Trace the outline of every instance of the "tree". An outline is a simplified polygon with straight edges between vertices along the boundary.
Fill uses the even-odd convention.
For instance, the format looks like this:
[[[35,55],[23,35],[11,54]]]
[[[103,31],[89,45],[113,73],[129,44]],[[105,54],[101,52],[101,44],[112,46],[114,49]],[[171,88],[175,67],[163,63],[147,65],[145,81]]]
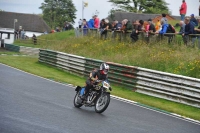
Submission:
[[[120,9],[127,12],[144,13],[159,14],[163,13],[167,13],[169,12],[169,8],[166,6],[169,4],[164,1],[166,0],[109,0],[108,2],[114,3],[112,4],[119,9]]]
[[[42,9],[43,13],[43,18],[51,28],[56,28],[54,27],[58,26],[62,27],[64,22],[68,21],[69,22],[74,23],[75,18],[76,20],[76,16],[75,12],[77,11],[72,1],[73,0],[44,0],[44,3],[42,3],[40,9]]]

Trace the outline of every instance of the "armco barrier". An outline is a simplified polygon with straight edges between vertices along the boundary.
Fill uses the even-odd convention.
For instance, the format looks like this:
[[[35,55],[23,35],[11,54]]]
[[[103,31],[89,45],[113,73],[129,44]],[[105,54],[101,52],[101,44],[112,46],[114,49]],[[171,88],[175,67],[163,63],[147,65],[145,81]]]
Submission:
[[[40,49],[39,57],[39,61],[45,63],[52,65],[57,67],[68,71],[71,72],[78,74],[83,76],[85,72],[85,62],[86,62],[84,57],[77,56],[69,54],[58,52],[53,51],[49,50],[44,50]]]
[[[189,77],[172,74],[153,70],[130,66],[110,62],[106,62],[110,65],[109,80],[112,84],[113,83],[125,86],[126,88],[130,89],[139,93],[145,94],[173,101],[189,105],[200,108],[200,79],[191,78]],[[91,59],[79,56],[48,50],[40,49],[39,57],[39,61],[45,63],[49,64],[68,71],[78,74],[82,76],[88,76],[91,71],[95,68],[98,68],[103,61],[99,60]]]
[[[10,51],[19,52],[30,55],[39,55],[39,48],[35,48],[22,46],[18,46],[13,44],[5,44],[5,49]]]

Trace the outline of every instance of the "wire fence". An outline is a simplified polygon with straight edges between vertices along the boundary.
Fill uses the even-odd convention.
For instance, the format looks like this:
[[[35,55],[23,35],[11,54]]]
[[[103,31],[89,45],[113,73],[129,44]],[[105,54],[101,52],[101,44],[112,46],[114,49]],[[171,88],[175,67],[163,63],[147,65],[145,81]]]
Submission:
[[[193,34],[187,35],[183,37],[182,35],[175,33],[166,33],[162,35],[153,33],[151,32],[139,32],[138,39],[139,40],[144,43],[151,44],[159,44],[168,43],[176,45],[185,45],[193,47],[198,47],[200,50],[200,34]],[[134,44],[136,41],[131,38],[131,33],[134,31],[128,31],[124,32],[119,30],[111,31],[113,30],[108,30],[106,34],[101,35],[101,31],[98,29],[93,29],[95,28],[90,29],[86,28],[81,29],[77,28],[78,29],[74,29],[75,35],[76,38],[85,37],[92,37],[98,39],[102,39],[102,40],[106,39],[108,40],[120,42],[124,42],[130,44]],[[53,43],[57,44],[59,43],[63,43],[63,40],[59,40],[41,39],[37,38],[36,44],[44,45],[43,48],[47,47],[49,43]],[[34,40],[31,38],[27,39],[25,39],[17,40],[21,43],[30,44],[34,44]]]
[[[138,40],[140,40],[144,42],[145,43],[151,44],[167,42],[173,44],[184,44],[190,46],[198,46],[200,49],[200,34],[195,34],[185,35],[184,38],[181,34],[175,33],[167,33],[160,35],[162,34],[156,34],[156,33],[140,31],[138,36]],[[126,31],[126,32],[119,30],[109,30],[108,29],[107,34],[101,34],[101,30],[93,28],[92,29],[86,28],[81,29],[77,28],[76,30],[75,28],[75,36],[77,37],[92,36],[101,39],[106,39],[116,41],[133,43],[136,42],[136,41],[131,38],[131,35],[133,31]]]

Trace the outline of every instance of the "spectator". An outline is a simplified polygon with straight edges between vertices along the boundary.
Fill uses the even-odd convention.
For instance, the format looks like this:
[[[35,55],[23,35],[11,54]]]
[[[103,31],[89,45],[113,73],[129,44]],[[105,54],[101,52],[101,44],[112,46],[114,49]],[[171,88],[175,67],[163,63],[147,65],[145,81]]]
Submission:
[[[35,34],[34,33],[32,38],[34,45],[38,44],[37,43],[37,38]]]
[[[163,13],[162,16],[161,21],[165,23],[163,24],[168,24],[168,19],[166,18],[166,14]]]
[[[130,30],[133,30],[132,24],[130,23],[131,22],[126,19],[124,19],[124,23],[125,29],[124,27],[123,31],[126,32]]]
[[[87,35],[88,31],[88,25],[86,19],[83,19],[83,35]]]
[[[81,19],[78,21],[79,29],[82,28],[82,19]]]
[[[179,24],[180,28],[181,27],[179,32],[177,32],[177,34],[182,35],[185,33],[185,25],[184,21],[180,21]]]
[[[122,25],[121,23],[116,20],[114,21],[113,30],[117,30],[121,29]]]
[[[183,21],[184,21],[186,13],[187,13],[187,5],[185,1],[186,0],[183,0],[182,3],[182,4],[179,11],[180,11],[181,19]]]
[[[65,31],[70,30],[72,29],[72,25],[68,22],[66,22]]]
[[[197,34],[198,42],[198,47],[200,51],[200,26],[197,28],[195,28],[196,34]],[[200,24],[200,19],[198,19],[198,23]]]
[[[56,27],[56,32],[60,32],[60,28],[58,27]]]
[[[186,23],[185,28],[185,32],[181,35],[184,37],[184,41],[185,45],[188,45],[189,40],[190,38],[189,39],[189,34],[194,34],[195,33],[194,29],[194,25],[191,23],[189,18],[185,18],[185,25]],[[192,43],[194,47],[195,38],[196,40],[195,36],[190,37],[192,38]]]
[[[152,33],[156,32],[156,30],[154,25],[152,21],[152,19],[148,19],[149,28],[148,31],[150,31]]]
[[[15,30],[15,40],[19,39],[18,38],[19,33],[18,30]]]
[[[156,31],[160,31],[161,27],[161,25],[160,20],[158,20],[155,27]]]
[[[162,38],[164,34],[170,32],[168,30],[169,24],[164,23],[167,21],[163,20],[161,21],[162,29],[162,30],[155,32],[158,33],[161,37]],[[168,43],[171,43],[173,38],[173,35],[164,35],[168,37]]]
[[[25,33],[24,28],[21,32],[21,39],[25,39]]]
[[[152,19],[148,19],[148,23],[145,28],[146,36],[146,38],[145,38],[148,44],[150,41],[150,36],[154,35],[154,34],[156,31],[155,27],[152,21]]]
[[[98,29],[99,27],[100,21],[98,17],[96,16],[98,15],[94,15],[94,28]]]
[[[134,24],[134,28],[135,28],[132,32],[130,36],[131,37],[133,42],[139,41],[138,40],[138,36],[140,33],[140,32],[144,30],[144,21],[142,20],[138,20],[140,21],[136,20]]]
[[[101,29],[102,27],[101,34],[101,38],[102,38],[104,34],[104,39],[107,39],[107,33],[109,29],[113,29],[112,28],[111,24],[110,24],[108,19],[104,19],[106,20],[102,20],[102,25]]]
[[[88,21],[88,28],[94,28],[94,17]]]
[[[185,32],[185,25],[184,21],[180,21],[178,25],[180,26],[180,31],[178,32],[176,32],[176,34],[183,35]],[[184,42],[184,36],[182,36],[183,40]]]
[[[195,19],[194,14],[191,14],[191,20],[190,18],[191,23],[195,26],[194,27],[198,26],[198,22],[196,18]]]
[[[200,15],[200,5],[199,7],[199,17]]]

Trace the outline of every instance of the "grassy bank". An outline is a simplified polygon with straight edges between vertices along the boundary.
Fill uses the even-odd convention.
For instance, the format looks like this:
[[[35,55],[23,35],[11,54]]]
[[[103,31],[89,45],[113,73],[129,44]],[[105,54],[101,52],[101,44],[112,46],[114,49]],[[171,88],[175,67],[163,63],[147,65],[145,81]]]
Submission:
[[[164,41],[158,42],[153,43],[149,45],[140,40],[137,43],[133,44],[126,42],[121,42],[110,40],[100,40],[96,38],[91,36],[92,37],[86,37],[80,38],[70,37],[63,40],[49,40],[43,41],[41,40],[37,46],[45,49],[49,49],[68,53],[101,60],[106,61],[118,63],[146,68],[177,74],[191,77],[200,78],[200,52],[197,48],[187,47],[183,45],[177,44],[168,44]],[[62,32],[64,33],[59,33],[49,35],[41,36],[44,38],[55,38],[61,34],[63,37],[65,33],[67,37],[68,32]],[[30,46],[34,46],[31,44],[19,42],[15,43],[19,45]]]
[[[67,83],[75,85],[79,85],[83,86],[86,78],[82,78],[63,71],[54,67],[40,63],[39,63],[37,58],[36,57],[32,57],[26,56],[27,57],[22,56],[18,56],[18,57],[10,55],[5,55],[7,56],[0,56],[0,62],[6,64],[33,74],[37,75],[56,81],[64,83]],[[149,96],[142,94],[136,93],[118,86],[113,86],[113,89],[112,94],[128,99],[132,100],[151,106],[171,112],[179,114],[188,117],[198,120],[200,120],[200,109],[182,104],[177,103],[162,99]]]

